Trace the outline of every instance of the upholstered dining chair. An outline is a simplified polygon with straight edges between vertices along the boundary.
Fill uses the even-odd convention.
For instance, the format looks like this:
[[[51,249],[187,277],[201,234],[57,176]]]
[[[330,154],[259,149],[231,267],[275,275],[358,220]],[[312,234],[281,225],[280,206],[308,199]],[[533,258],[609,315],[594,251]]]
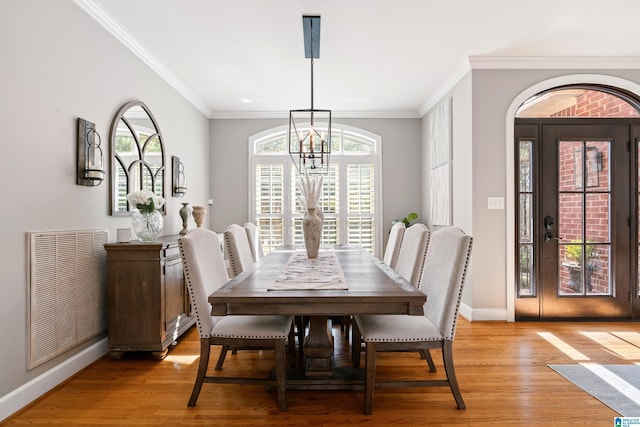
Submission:
[[[428,245],[429,245],[430,231],[425,224],[417,223],[407,228],[403,236],[398,255],[395,271],[405,278],[411,284],[418,287],[423,267]]]
[[[250,247],[254,261],[255,262],[259,261],[264,255],[261,243],[260,244],[259,230],[256,224],[251,222],[244,223],[244,228],[246,232],[247,237],[249,241]]]
[[[413,225],[407,228],[403,229],[404,223],[397,223],[393,226],[400,224],[403,226],[398,227],[402,234],[401,241],[399,245],[395,271],[415,287],[419,286],[420,279],[429,242],[430,231],[426,225],[419,223]],[[358,337],[354,337],[356,331],[352,331],[352,359],[354,362],[359,359],[359,354],[362,350],[361,346],[358,342]],[[431,369],[435,370],[435,366],[432,358],[428,350],[420,351],[422,359],[423,357]],[[383,259],[384,264],[391,265]]]
[[[472,238],[456,227],[449,227],[432,232],[420,285],[420,289],[428,295],[424,308],[424,316],[396,315],[354,315],[354,337],[360,347],[360,340],[364,341],[366,347],[365,378],[365,393],[364,414],[371,414],[372,410],[375,387],[410,387],[449,386],[459,409],[466,409],[456,378],[453,359],[453,346],[461,297],[471,253]],[[376,352],[418,351],[427,349],[441,349],[446,379],[419,379],[376,382]],[[354,365],[359,366],[360,353],[358,353]]]
[[[407,228],[404,227],[404,223],[396,223],[392,228],[400,224],[397,232],[402,234],[401,241],[396,262],[395,271],[415,287],[419,286],[430,237],[430,231],[426,225],[419,223],[413,225]],[[363,349],[355,335],[356,331],[352,331],[352,361],[359,360],[360,353]],[[435,365],[429,351],[425,349],[419,351],[421,358],[425,359],[431,371],[435,371]],[[383,260],[386,264],[390,266],[387,262]]]
[[[405,224],[400,221],[392,225],[389,235],[383,258],[383,262],[393,269],[395,269],[397,264],[398,257],[403,238],[406,228]]]
[[[261,378],[244,377],[208,376],[207,372],[211,346],[218,345],[223,347],[215,370],[221,370],[227,348],[231,347],[263,349],[267,348],[275,350],[276,368],[275,386],[277,391],[278,408],[282,411],[286,411],[286,341],[294,338],[291,336],[293,316],[262,315],[258,316],[241,315],[221,316],[212,316],[208,296],[229,280],[218,238],[216,233],[207,229],[199,228],[191,231],[178,241],[184,269],[185,279],[200,338],[200,358],[198,372],[188,406],[195,406],[203,383],[255,384],[274,385],[274,380],[269,380],[265,377]]]
[[[429,243],[430,231],[426,225],[418,223],[407,228],[403,234],[402,243],[399,249],[395,270],[414,286],[418,287]],[[427,363],[431,371],[435,371],[435,365],[428,349],[419,351],[421,356]]]
[[[234,277],[235,276],[250,268],[255,263],[248,233],[245,228],[237,224],[230,224],[224,232],[224,239],[229,261],[229,268]],[[304,326],[302,317],[296,315],[295,322],[299,345],[301,355],[304,338]],[[237,348],[232,348],[232,353],[237,354]],[[292,343],[291,347],[295,346]]]
[[[235,276],[248,269],[254,264],[254,260],[246,231],[243,227],[237,224],[231,224],[226,229],[224,233],[224,240],[227,251],[231,273]]]

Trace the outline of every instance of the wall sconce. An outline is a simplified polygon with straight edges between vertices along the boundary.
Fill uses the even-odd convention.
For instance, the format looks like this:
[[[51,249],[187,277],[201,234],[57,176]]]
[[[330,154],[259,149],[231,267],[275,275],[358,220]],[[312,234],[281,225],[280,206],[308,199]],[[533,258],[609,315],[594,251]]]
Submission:
[[[173,190],[172,193],[173,197],[183,197],[187,193],[186,180],[184,172],[184,165],[177,156],[172,156],[172,186]]]
[[[78,117],[78,128],[77,185],[94,186],[100,185],[104,179],[104,162],[103,153],[101,147],[101,137],[95,128],[95,124]]]

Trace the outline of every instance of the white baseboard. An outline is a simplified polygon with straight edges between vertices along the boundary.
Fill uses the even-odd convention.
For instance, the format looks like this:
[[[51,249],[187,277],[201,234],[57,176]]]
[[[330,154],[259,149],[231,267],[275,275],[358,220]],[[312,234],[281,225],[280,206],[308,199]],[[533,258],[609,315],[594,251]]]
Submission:
[[[494,320],[507,321],[507,313],[506,309],[474,309],[463,303],[461,303],[460,312],[459,310],[460,315],[469,321],[487,321]]]
[[[107,337],[96,343],[70,358],[0,398],[0,422],[1,422],[41,396],[66,380],[107,353]]]

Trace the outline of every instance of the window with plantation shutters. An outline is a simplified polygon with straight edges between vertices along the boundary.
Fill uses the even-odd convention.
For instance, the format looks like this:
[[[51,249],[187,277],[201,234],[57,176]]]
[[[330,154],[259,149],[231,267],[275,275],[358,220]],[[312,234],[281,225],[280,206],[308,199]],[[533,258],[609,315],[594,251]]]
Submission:
[[[339,126],[332,125],[330,172],[323,179],[321,207],[324,217],[322,244],[327,245],[341,244],[360,245],[375,255],[380,256],[382,236],[381,218],[381,172],[380,138],[363,130]],[[304,213],[298,200],[299,192],[296,184],[299,175],[287,151],[287,127],[268,130],[249,139],[252,149],[249,160],[251,173],[250,206],[249,219],[259,225],[260,240],[265,254],[283,244],[303,245],[302,220]]]
[[[255,223],[258,225],[260,232],[260,241],[269,248],[274,248],[285,243],[283,230],[284,222],[284,171],[285,165],[274,163],[267,163],[265,164],[256,164],[256,179],[255,183],[256,207]]]

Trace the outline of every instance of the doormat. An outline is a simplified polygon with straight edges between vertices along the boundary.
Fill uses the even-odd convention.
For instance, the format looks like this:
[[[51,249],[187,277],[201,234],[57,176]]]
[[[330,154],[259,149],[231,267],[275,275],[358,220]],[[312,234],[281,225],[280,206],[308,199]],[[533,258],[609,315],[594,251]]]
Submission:
[[[576,365],[547,365],[551,368],[581,388],[624,417],[640,417],[640,365],[600,365],[593,363],[584,363]]]

